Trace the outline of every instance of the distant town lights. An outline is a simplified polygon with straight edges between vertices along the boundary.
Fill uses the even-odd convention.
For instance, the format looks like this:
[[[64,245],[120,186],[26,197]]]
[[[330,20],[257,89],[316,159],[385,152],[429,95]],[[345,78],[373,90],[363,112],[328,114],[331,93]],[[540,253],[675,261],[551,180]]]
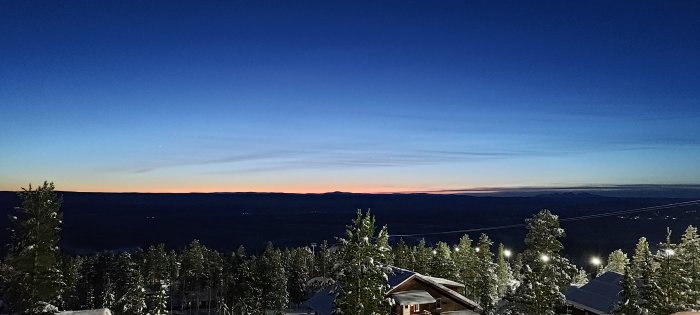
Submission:
[[[504,255],[506,258],[510,258],[512,254],[512,253],[509,249],[505,249],[504,251]]]
[[[600,258],[596,257],[592,257],[590,261],[591,264],[595,266],[597,266],[601,265],[602,262]]]
[[[540,257],[541,261],[545,263],[549,262],[550,258],[548,255],[544,254],[543,253]]]

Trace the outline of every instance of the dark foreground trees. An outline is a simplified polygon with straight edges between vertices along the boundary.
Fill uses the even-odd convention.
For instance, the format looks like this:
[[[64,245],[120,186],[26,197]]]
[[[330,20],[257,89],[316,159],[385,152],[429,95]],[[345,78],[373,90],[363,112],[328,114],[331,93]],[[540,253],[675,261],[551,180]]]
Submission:
[[[54,191],[54,184],[45,182],[34,190],[31,185],[18,193],[21,200],[21,206],[17,208],[16,214],[11,216],[11,241],[3,272],[8,282],[6,286],[6,294],[13,310],[27,314],[35,314],[50,313],[54,310],[49,305],[59,305],[59,291],[62,285],[58,244],[60,231],[62,223],[62,215],[60,211],[62,200]]]

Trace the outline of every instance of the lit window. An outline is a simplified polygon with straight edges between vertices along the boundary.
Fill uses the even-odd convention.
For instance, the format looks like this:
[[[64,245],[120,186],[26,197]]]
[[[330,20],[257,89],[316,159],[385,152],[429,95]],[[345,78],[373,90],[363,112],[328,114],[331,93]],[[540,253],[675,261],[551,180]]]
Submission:
[[[437,309],[440,309],[441,307],[441,298],[437,298],[435,304]]]

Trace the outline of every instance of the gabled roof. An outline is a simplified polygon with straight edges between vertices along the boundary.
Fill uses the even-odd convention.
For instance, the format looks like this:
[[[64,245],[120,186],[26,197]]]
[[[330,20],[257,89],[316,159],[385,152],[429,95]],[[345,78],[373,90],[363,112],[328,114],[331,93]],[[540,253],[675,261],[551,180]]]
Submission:
[[[431,296],[428,292],[421,290],[412,290],[410,291],[404,291],[391,294],[391,297],[396,301],[398,305],[407,305],[422,304],[435,303],[436,299]]]
[[[432,277],[427,277],[420,274],[416,274],[416,279],[424,282],[429,284],[440,291],[444,294],[451,297],[454,300],[466,306],[471,307],[477,310],[481,310],[479,304],[467,298],[454,290],[450,289],[443,285],[430,279]]]
[[[619,293],[622,289],[620,283],[622,275],[618,273],[609,271],[602,274],[596,278],[592,279],[586,284],[578,288],[574,287],[569,288],[565,294],[567,303],[575,307],[598,314],[611,314],[613,311],[619,299]]]
[[[464,284],[454,281],[447,279],[436,277],[421,275],[422,277],[427,278],[435,282],[443,285],[448,286],[463,288],[465,287]]]
[[[112,315],[111,311],[107,308],[102,308],[104,309],[83,310],[71,311],[65,311],[57,313],[55,314],[58,315]]]

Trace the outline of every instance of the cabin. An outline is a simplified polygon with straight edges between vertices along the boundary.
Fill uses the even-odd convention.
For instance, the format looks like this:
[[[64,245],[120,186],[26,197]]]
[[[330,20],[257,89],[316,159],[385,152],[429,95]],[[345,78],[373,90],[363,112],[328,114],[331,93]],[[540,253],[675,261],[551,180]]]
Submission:
[[[477,303],[465,297],[458,292],[464,289],[464,284],[446,279],[427,276],[400,268],[393,267],[388,279],[389,289],[385,295],[394,301],[391,312],[394,315],[475,315],[480,313],[481,309]],[[333,296],[328,287],[313,295],[305,304],[318,315],[331,315],[333,310]]]
[[[612,314],[619,300],[619,293],[622,291],[621,282],[623,275],[615,272],[608,271],[591,280],[585,285],[578,287],[570,287],[565,293],[567,305],[572,315],[608,315]]]

